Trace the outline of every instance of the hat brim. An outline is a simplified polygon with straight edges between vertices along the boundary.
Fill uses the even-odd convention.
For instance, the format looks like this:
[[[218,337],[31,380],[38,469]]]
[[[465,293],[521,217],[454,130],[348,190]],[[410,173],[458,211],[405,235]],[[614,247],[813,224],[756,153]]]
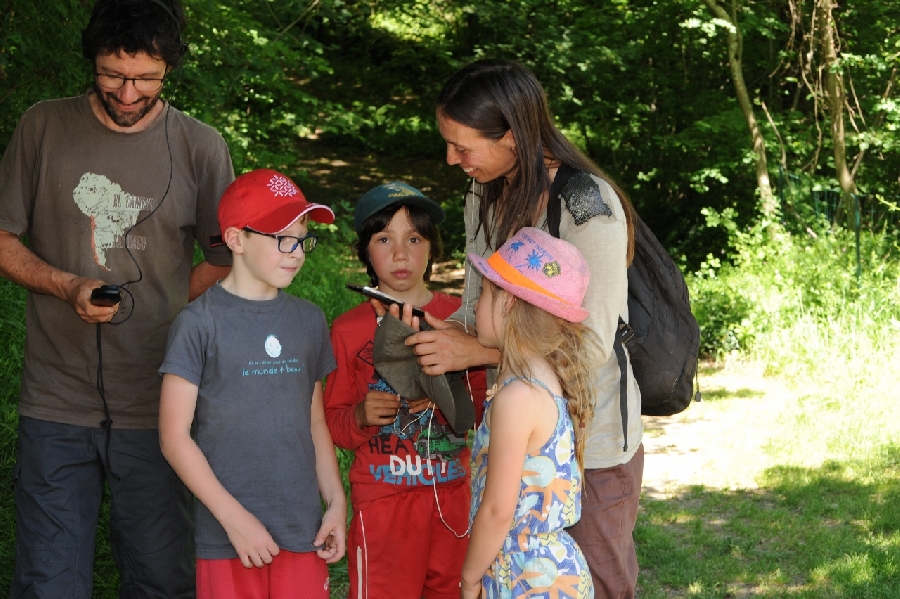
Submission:
[[[310,220],[324,224],[329,224],[333,222],[335,217],[333,211],[327,206],[307,202],[303,200],[299,200],[281,206],[262,217],[250,222],[247,226],[262,233],[273,234],[282,232],[304,215],[309,215]]]
[[[376,371],[388,384],[402,396],[408,399],[418,399],[426,396],[435,403],[455,433],[462,435],[475,423],[475,413],[473,401],[462,379],[461,372],[450,372],[440,375],[429,375],[424,373],[412,346],[405,345],[405,339],[418,331],[387,313],[377,328],[375,334],[372,356],[372,361]]]
[[[438,203],[426,197],[416,196],[406,196],[408,197],[391,198],[383,203],[374,207],[365,214],[357,212],[354,219],[354,228],[358,234],[361,230],[364,222],[373,215],[388,207],[398,205],[413,206],[421,210],[426,213],[436,226],[445,220],[445,213]]]
[[[486,259],[476,254],[470,253],[467,257],[472,266],[483,276],[502,289],[521,299],[565,320],[576,323],[582,323],[589,314],[588,310],[561,300],[549,296],[534,290],[523,287],[512,283],[503,278],[497,271],[490,266]]]

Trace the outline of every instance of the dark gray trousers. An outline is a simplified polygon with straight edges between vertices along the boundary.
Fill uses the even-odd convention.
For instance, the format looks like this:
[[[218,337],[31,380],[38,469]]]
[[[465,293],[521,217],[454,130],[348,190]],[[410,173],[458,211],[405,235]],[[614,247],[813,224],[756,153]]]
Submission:
[[[92,598],[95,539],[104,482],[110,487],[110,541],[121,579],[119,596],[123,598],[195,597],[192,497],[165,460],[160,450],[157,430],[112,429],[108,455],[106,449],[106,433],[100,428],[76,426],[20,417],[18,431],[18,451],[15,472],[16,528],[16,563],[10,598]]]

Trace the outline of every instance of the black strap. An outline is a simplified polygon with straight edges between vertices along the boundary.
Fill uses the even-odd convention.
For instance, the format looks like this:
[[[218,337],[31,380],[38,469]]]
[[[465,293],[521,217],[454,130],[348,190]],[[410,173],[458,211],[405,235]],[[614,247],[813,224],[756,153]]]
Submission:
[[[549,233],[558,239],[560,236],[560,225],[562,209],[562,200],[560,195],[571,177],[579,172],[576,169],[566,164],[561,164],[558,169],[550,188],[547,209],[547,221]]]
[[[620,409],[624,439],[623,452],[627,452],[628,448],[627,437],[627,424],[628,420],[627,407],[627,358],[625,354],[624,346],[634,335],[634,330],[619,316],[613,347],[620,370]],[[571,177],[576,174],[578,170],[566,164],[561,164],[551,185],[547,207],[547,222],[549,233],[556,238],[560,238],[560,227],[562,208],[562,199],[560,195]]]
[[[624,349],[624,345],[634,336],[634,330],[619,316],[613,348],[616,355],[620,371],[620,409],[624,439],[623,452],[627,452],[628,448],[627,435],[627,423],[628,419],[627,398],[627,360]]]

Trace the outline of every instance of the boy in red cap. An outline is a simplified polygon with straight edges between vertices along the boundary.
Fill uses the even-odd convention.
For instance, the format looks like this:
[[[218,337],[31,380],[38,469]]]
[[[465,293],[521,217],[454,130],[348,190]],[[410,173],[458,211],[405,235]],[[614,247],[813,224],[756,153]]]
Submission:
[[[328,564],[338,561],[345,552],[346,504],[333,444],[325,421],[321,380],[336,367],[324,314],[316,305],[283,293],[316,245],[317,235],[307,233],[307,221],[333,223],[334,215],[327,206],[309,203],[290,178],[263,168],[238,177],[224,193],[217,213],[223,240],[232,251],[234,265],[229,275],[184,309],[173,323],[161,372],[160,440],[165,457],[196,498],[197,598],[292,597],[328,599]]]

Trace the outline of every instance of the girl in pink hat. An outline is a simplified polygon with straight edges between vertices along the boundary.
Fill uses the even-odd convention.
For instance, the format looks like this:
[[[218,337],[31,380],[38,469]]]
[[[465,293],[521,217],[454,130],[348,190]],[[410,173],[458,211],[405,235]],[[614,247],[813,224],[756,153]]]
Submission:
[[[580,548],[565,529],[580,520],[585,432],[592,416],[595,372],[600,361],[598,338],[583,322],[589,314],[581,305],[591,275],[584,259],[574,246],[533,227],[521,229],[488,259],[469,253],[470,264],[485,278],[475,316],[479,343],[500,352],[498,381],[488,393],[484,418],[477,430],[473,444],[471,538],[462,573],[461,592],[462,599],[530,597],[588,598],[594,596],[590,571]]]

